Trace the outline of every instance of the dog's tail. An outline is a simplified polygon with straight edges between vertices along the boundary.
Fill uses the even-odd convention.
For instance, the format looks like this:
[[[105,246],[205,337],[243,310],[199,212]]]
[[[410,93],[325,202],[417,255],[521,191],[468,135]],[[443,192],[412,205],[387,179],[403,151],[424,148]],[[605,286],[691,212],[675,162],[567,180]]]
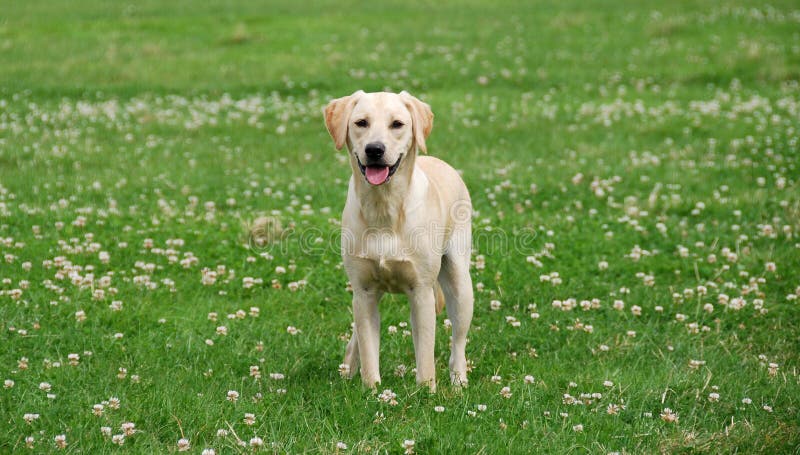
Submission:
[[[442,289],[440,285],[437,280],[434,285],[435,306],[437,315],[441,313],[445,306],[445,297]]]

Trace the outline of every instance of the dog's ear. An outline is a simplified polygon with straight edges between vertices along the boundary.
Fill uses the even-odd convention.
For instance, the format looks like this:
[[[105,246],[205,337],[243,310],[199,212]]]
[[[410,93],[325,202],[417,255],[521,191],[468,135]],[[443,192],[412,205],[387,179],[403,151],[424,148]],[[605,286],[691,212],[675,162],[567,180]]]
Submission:
[[[421,101],[417,98],[405,91],[401,91],[400,95],[411,114],[412,118],[412,130],[417,147],[423,152],[427,153],[426,140],[432,129],[434,116],[429,105]]]
[[[358,100],[364,92],[360,90],[349,96],[347,96],[330,101],[324,110],[324,113],[326,126],[335,144],[336,149],[340,150],[345,145],[347,137],[348,125],[350,114]]]

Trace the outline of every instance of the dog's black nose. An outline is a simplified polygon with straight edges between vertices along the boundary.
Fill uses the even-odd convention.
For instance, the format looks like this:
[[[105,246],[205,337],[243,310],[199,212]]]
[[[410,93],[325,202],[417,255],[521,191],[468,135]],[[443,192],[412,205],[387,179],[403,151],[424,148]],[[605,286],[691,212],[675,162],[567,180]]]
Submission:
[[[377,160],[382,158],[385,152],[385,147],[383,143],[379,142],[374,142],[366,145],[365,150],[366,156],[371,160]]]

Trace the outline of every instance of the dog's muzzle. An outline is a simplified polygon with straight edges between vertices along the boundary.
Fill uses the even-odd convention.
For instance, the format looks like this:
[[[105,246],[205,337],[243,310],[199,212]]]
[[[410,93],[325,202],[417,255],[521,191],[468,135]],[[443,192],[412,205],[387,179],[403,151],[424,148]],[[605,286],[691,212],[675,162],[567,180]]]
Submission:
[[[357,155],[355,153],[359,168],[362,174],[371,185],[380,185],[388,182],[397,169],[403,157],[402,153],[397,160],[392,166],[383,163],[363,165]]]

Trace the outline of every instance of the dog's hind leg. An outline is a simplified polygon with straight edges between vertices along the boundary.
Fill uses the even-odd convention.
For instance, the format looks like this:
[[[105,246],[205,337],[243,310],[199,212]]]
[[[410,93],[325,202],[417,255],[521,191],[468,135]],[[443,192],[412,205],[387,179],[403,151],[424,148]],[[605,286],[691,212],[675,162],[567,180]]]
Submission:
[[[343,363],[340,367],[340,372],[342,376],[349,379],[355,376],[358,370],[359,364],[359,354],[358,339],[354,323],[353,328],[353,332],[347,345]]]
[[[446,299],[440,285],[437,280],[434,284],[433,292],[434,291],[435,301],[436,315],[441,314],[444,308],[446,303]]]
[[[467,335],[470,326],[473,313],[474,298],[471,277],[469,273],[471,251],[470,247],[471,241],[469,233],[459,247],[450,248],[443,258],[438,280],[445,296],[447,313],[452,325],[451,348],[451,353],[449,361],[450,377],[453,385],[460,386],[467,384],[467,364],[465,352]]]

